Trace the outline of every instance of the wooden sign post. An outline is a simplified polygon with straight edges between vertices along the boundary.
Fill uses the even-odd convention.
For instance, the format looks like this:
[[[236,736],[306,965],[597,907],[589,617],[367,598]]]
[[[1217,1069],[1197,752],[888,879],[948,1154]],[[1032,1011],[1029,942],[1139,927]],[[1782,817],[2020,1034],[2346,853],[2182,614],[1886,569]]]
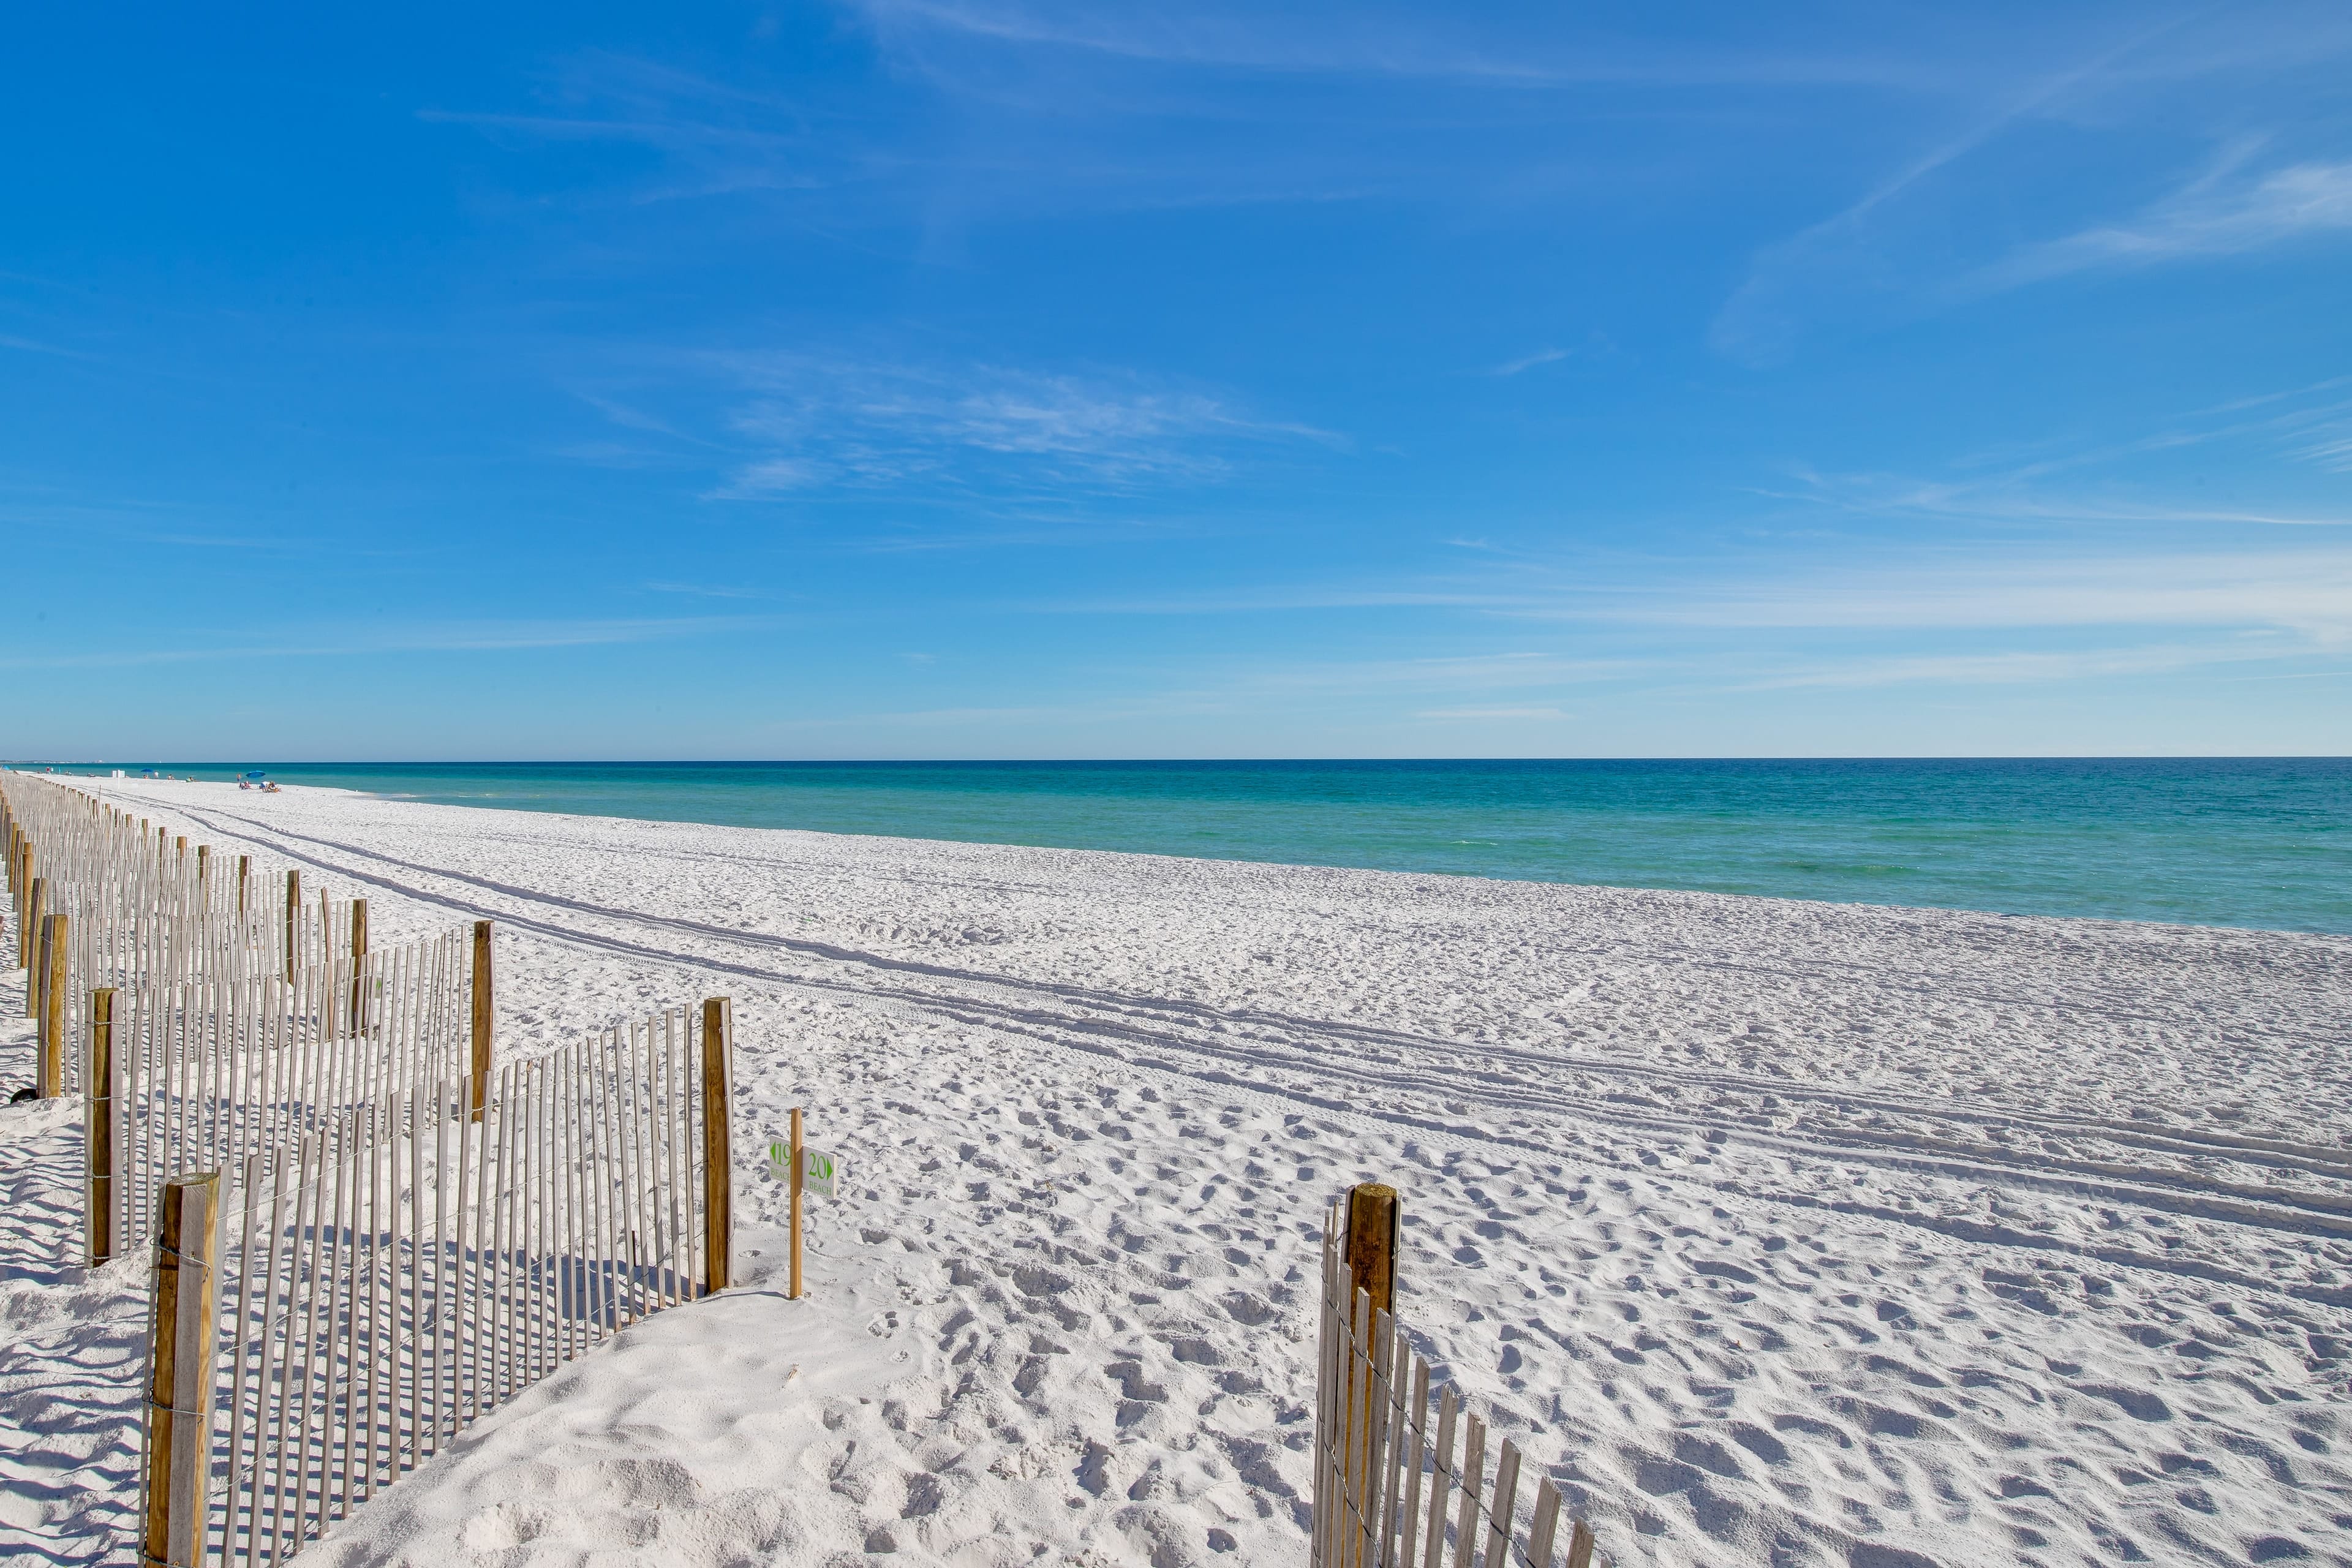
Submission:
[[[731,1245],[731,1161],[730,1130],[731,1001],[728,998],[709,998],[703,1004],[702,1072],[706,1180],[706,1294],[727,1289],[730,1281]]]
[[[142,1488],[141,1562],[160,1568],[195,1568],[203,1563],[208,1509],[215,1362],[219,1173],[214,1171],[171,1181],[164,1188],[153,1270],[153,1341],[145,1410],[146,1465]]]
[[[115,1158],[113,1039],[112,1035],[115,987],[101,987],[91,992],[89,1078],[85,1087],[89,1109],[86,1125],[86,1158],[89,1175],[86,1200],[86,1229],[89,1264],[94,1267],[107,1263],[112,1258],[114,1220],[113,1165]]]
[[[799,1300],[803,1292],[803,1260],[804,1154],[803,1109],[796,1107],[790,1111],[789,1134],[789,1220],[790,1240],[788,1300]]]

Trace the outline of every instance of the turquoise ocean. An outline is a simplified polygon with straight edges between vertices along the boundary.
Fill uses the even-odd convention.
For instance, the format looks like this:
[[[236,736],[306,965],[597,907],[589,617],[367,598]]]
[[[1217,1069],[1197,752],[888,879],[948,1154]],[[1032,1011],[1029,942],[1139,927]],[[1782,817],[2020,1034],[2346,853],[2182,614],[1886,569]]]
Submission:
[[[152,763],[167,773],[215,779],[261,767],[274,779],[427,802],[614,816],[1864,902],[2352,933],[2352,758],[2168,760],[1517,761],[899,763]]]

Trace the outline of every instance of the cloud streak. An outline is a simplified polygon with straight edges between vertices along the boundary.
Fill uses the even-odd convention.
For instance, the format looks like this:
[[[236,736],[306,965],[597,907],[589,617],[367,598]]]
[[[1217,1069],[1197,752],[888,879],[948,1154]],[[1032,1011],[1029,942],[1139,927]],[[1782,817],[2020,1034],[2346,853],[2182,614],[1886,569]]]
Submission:
[[[2040,282],[2097,268],[2137,268],[2186,259],[2239,255],[2315,236],[2352,230],[2352,162],[2297,163],[2259,172],[2242,167],[2250,152],[2239,148],[2204,173],[2127,220],[2086,228],[2064,237],[2031,246],[1969,279],[1963,289],[1979,292]]]
[[[707,616],[690,617],[448,623],[356,636],[330,637],[302,642],[165,648],[109,648],[82,652],[0,656],[0,668],[99,668],[264,659],[336,658],[404,653],[490,653],[643,643],[745,629],[774,624],[767,617]]]
[[[1217,394],[1133,374],[1039,372],[988,364],[946,367],[830,360],[793,353],[730,353],[706,356],[706,364],[751,396],[728,416],[733,431],[762,450],[730,471],[713,499],[759,500],[831,487],[866,491],[1013,486],[1016,490],[1117,492],[1216,482],[1251,454],[1299,446],[1340,446],[1339,437],[1307,426],[1257,416]]]

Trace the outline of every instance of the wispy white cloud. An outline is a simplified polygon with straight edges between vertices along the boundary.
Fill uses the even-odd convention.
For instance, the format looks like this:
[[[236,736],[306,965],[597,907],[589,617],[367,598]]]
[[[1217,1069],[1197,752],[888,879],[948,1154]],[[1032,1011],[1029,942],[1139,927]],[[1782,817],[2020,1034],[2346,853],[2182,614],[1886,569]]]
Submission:
[[[819,133],[810,109],[779,93],[642,58],[589,50],[562,60],[546,91],[550,103],[534,110],[497,110],[426,107],[416,111],[420,121],[469,129],[498,143],[514,145],[534,142],[623,142],[648,148],[663,155],[665,170],[651,182],[639,177],[622,187],[621,199],[633,205],[746,193],[805,193],[823,190],[857,178],[861,158],[855,142]]]
[[[1800,89],[1828,86],[1924,88],[1948,82],[1953,68],[1885,48],[1826,41],[1820,48],[1711,47],[1702,41],[1669,49],[1589,30],[1561,32],[1539,40],[1486,41],[1469,14],[1404,16],[1349,6],[1325,12],[1201,5],[1161,11],[1053,3],[1001,4],[982,0],[863,0],[859,6],[885,42],[913,51],[926,36],[955,36],[1004,47],[1061,50],[1158,66],[1549,88],[1602,85],[1665,88],[1719,86]]]
[[[1872,655],[1801,663],[1778,672],[1737,683],[1743,689],[1865,688],[1911,684],[2000,685],[2092,680],[2176,674],[2289,657],[2309,657],[2310,648],[2209,641],[2082,649],[1986,651],[1894,656]]]
[[[1879,254],[1875,226],[1883,212],[1932,176],[1985,147],[2024,121],[2048,113],[2176,24],[2169,20],[2139,29],[2062,68],[2031,70],[2021,81],[2001,92],[1965,125],[1906,160],[1838,212],[1763,249],[1711,324],[1710,340],[1719,351],[1750,362],[1762,362],[1781,353],[1806,325],[1804,315],[1832,298],[1850,300],[1858,293],[1881,293],[1904,286]]]
[[[2171,260],[2237,255],[2313,236],[2352,230],[2352,162],[2297,163],[2261,170],[2246,167],[2254,149],[2243,145],[2231,149],[2216,163],[2127,220],[2091,226],[2061,238],[2032,245],[1968,279],[1963,288],[1977,290],[2011,287],[2101,268],[2143,267]]]
[[[414,653],[502,652],[651,642],[746,629],[771,623],[761,616],[704,616],[698,617],[459,622],[355,631],[282,642],[152,648],[114,647],[79,652],[32,653],[0,657],[0,668],[132,668],[157,665]]]
[[[1413,715],[1416,719],[1427,721],[1531,721],[1539,722],[1566,721],[1573,716],[1558,707],[1466,706],[1420,710]]]
[[[985,479],[1000,484],[1097,490],[1213,481],[1229,473],[1244,450],[1304,443],[1334,446],[1339,438],[1305,425],[1258,416],[1213,393],[1129,374],[1037,372],[992,365],[940,366],[826,360],[803,354],[736,353],[706,356],[708,364],[753,396],[729,417],[733,430],[766,449],[731,470],[715,498],[756,500],[828,485],[864,489],[958,486]]]
[[[730,471],[723,484],[705,493],[705,499],[743,500],[770,499],[794,491],[804,490],[824,482],[825,475],[816,465],[800,459],[770,458],[745,464]]]
[[[738,587],[691,584],[669,581],[649,581],[644,584],[647,591],[675,595],[728,600],[767,600],[774,595]]]
[[[94,363],[98,362],[98,356],[69,348],[9,334],[0,334],[0,349]]]
[[[2054,46],[2063,25],[2015,38],[2008,83],[1985,91],[1974,68],[1951,78],[1951,98],[1976,107],[1953,131],[1927,138],[1832,214],[1761,248],[1712,322],[1710,340],[1720,352],[1758,365],[1779,359],[1810,331],[1914,319],[1994,291],[2066,274],[2196,257],[2252,254],[2302,237],[2352,226],[2340,127],[2312,106],[2329,102],[2323,81],[2352,47],[2352,31],[2339,9],[2284,6],[2252,14],[2202,7],[2139,14],[2095,45]],[[2228,145],[2208,168],[2122,219],[2095,205],[2146,189],[2145,150],[2201,136]],[[2136,160],[2084,179],[2083,153],[2093,139]],[[2016,245],[2010,237],[2045,212],[2061,237]],[[2307,148],[2255,166],[2255,153],[2273,143]],[[2269,124],[2266,135],[2245,136],[2248,122]]]
[[[1511,612],[1538,617],[1689,626],[1722,632],[1882,633],[2085,631],[2116,628],[2200,628],[2282,636],[2269,658],[2352,645],[2352,550],[2124,556],[1973,560],[1947,555],[1877,571],[1840,570],[1754,581],[1696,583],[1599,601],[1567,595],[1539,609]]]
[[[1805,474],[1799,489],[1756,488],[1758,495],[1875,518],[1913,518],[2001,523],[2047,523],[2096,525],[2239,525],[2266,528],[2352,528],[2352,512],[2299,511],[2252,506],[2159,504],[2106,496],[2067,495],[2023,488],[2010,479],[1970,483],[1882,475],[1832,476]]]
[[[1797,563],[1733,571],[1692,563],[1609,572],[1542,570],[1520,563],[1507,573],[1383,584],[1315,584],[1132,601],[1076,601],[1027,606],[1031,611],[1181,616],[1448,607],[1476,617],[1709,629],[1720,632],[1987,631],[2137,626],[2268,628],[2329,644],[2352,641],[2352,550],[2082,554],[1948,548],[1908,552],[1904,559],[1874,568]]]
[[[1486,374],[1496,377],[1516,376],[1530,369],[1570,358],[1570,351],[1557,349],[1546,349],[1504,363],[1490,369]]]
[[[2352,377],[2333,377],[2303,385],[2238,397],[2162,418],[2146,432],[2123,437],[2044,437],[2025,444],[1968,455],[1951,464],[1957,478],[1874,473],[1826,473],[1800,464],[1792,468],[1793,485],[1754,486],[1758,495],[1867,518],[2000,524],[2144,525],[2168,528],[2226,527],[2333,529],[2352,526],[2352,506],[2264,503],[2260,493],[2274,487],[2261,473],[2266,458],[2340,469],[2352,462]],[[2147,460],[2218,445],[2233,445],[2240,449],[2222,468],[2243,499],[2204,494],[2189,503]]]

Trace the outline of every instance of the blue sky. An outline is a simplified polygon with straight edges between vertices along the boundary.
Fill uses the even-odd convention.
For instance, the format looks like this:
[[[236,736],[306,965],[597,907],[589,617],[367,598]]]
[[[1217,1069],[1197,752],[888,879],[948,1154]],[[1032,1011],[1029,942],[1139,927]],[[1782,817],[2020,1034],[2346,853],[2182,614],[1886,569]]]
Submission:
[[[17,755],[367,758],[2344,752],[2352,744],[2352,15],[2340,5],[2220,6],[1125,7],[884,2],[837,6],[478,8],[19,16],[0,73],[0,515],[14,614],[0,621],[1,749]]]

